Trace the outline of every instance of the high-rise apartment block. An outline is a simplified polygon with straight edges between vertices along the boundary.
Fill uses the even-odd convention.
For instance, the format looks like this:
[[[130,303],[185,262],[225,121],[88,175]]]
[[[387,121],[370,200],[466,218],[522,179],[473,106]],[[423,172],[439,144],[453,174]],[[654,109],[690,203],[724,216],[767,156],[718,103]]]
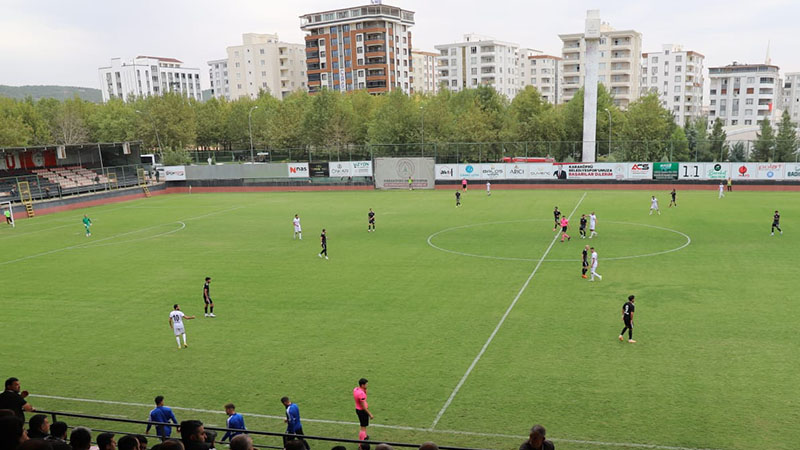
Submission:
[[[248,33],[242,35],[243,45],[227,47],[227,60],[208,61],[214,96],[218,98],[236,99],[242,97],[256,98],[261,91],[269,92],[274,98],[282,99],[292,92],[306,89],[305,49],[304,45],[281,42],[276,34],[262,34]]]
[[[509,98],[513,98],[520,88],[517,74],[519,61],[519,45],[507,42],[499,41],[492,38],[475,34],[466,34],[462,42],[434,46],[439,52],[437,59],[438,73],[440,86],[455,91],[483,86],[491,86],[499,93]]]
[[[104,102],[114,98],[120,98],[126,101],[135,97],[145,97],[153,95],[161,95],[166,92],[177,92],[197,100],[202,100],[202,91],[200,87],[200,69],[183,67],[182,61],[174,58],[169,58],[149,56],[138,56],[130,62],[124,62],[119,58],[112,58],[110,66],[99,68],[100,85]]]
[[[219,99],[230,99],[230,94],[228,72],[228,59],[221,59],[219,60],[208,61],[209,71],[210,89],[212,97]]]
[[[540,51],[534,50],[524,49],[520,52],[519,65],[519,75],[520,85],[523,89],[526,85],[530,85],[536,88],[544,100],[552,104],[557,104],[561,102],[562,68],[562,58],[550,55],[545,55]]]
[[[387,5],[373,4],[362,6],[301,15],[301,29],[306,32],[305,43],[308,88],[310,92],[318,92],[322,87],[344,92],[365,88],[371,93],[381,93],[399,89],[407,93],[411,92],[412,68],[412,37],[410,29],[414,24],[414,12]]]
[[[669,44],[662,46],[662,51],[643,53],[641,61],[642,72],[641,79],[641,96],[653,92],[658,94],[663,107],[671,111],[677,124],[681,125],[685,124],[687,119],[696,119],[702,115],[703,85],[704,80],[703,69],[704,56],[698,52],[684,50],[681,46]]]
[[[766,64],[741,64],[735,63],[722,67],[709,67],[710,87],[709,125],[719,118],[724,126],[749,125],[755,125],[762,120],[767,119],[774,124],[776,120],[776,112],[781,98],[782,86],[778,66]]]
[[[427,52],[419,50],[412,50],[412,79],[411,83],[412,89],[412,93],[431,94],[436,94],[438,91],[438,73],[436,63],[437,53]]]
[[[615,30],[604,22],[600,28],[598,80],[606,86],[614,99],[614,103],[621,108],[626,109],[630,102],[635,101],[640,95],[640,64],[642,40],[642,34],[633,30]],[[584,33],[558,35],[562,39],[563,75],[562,102],[568,102],[583,85],[586,72],[584,65],[586,58],[586,48]]]
[[[800,72],[792,72],[790,73],[786,73],[782,92],[782,109],[788,111],[791,119],[795,123],[800,123]]]

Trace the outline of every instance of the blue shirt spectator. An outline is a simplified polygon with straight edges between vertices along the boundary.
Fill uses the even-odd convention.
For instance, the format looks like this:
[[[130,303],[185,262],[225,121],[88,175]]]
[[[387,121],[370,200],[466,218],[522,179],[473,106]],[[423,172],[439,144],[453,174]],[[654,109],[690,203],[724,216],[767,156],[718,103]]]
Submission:
[[[233,403],[229,403],[225,405],[226,414],[228,414],[228,418],[226,424],[226,428],[233,429],[242,430],[246,431],[244,419],[242,415],[235,412],[235,406]],[[222,437],[221,441],[225,441],[231,439],[236,436],[243,432],[227,431],[223,437]]]
[[[178,422],[174,414],[170,408],[163,405],[163,401],[164,397],[159,395],[155,399],[156,407],[150,412],[149,421],[154,422],[168,423],[171,421],[177,425]],[[172,431],[172,426],[155,425],[157,435],[163,438],[169,438]],[[148,433],[153,425],[154,424],[147,424],[146,433]]]

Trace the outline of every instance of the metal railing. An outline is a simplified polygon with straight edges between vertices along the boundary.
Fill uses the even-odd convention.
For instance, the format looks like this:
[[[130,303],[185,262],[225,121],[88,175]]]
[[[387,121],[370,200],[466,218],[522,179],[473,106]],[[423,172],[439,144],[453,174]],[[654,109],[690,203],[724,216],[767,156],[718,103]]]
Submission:
[[[284,448],[284,440],[301,438],[308,441],[330,442],[344,444],[361,444],[366,443],[374,446],[382,443],[401,448],[419,448],[420,444],[412,443],[381,441],[362,441],[358,440],[325,436],[305,435],[299,435],[248,429],[245,433],[254,437],[254,446],[258,448],[265,448],[280,449]],[[148,426],[156,426],[169,427],[179,431],[179,425],[172,423],[165,423],[122,418],[36,409],[37,413],[51,415],[51,423],[57,421],[62,417],[67,417],[83,419],[84,423],[78,426],[86,426],[85,421],[97,421],[109,423]],[[139,433],[133,431],[102,429],[94,427],[88,427],[94,432],[108,432],[116,434],[141,434],[149,438],[161,439],[161,436]],[[204,426],[204,430],[212,430],[218,433],[225,433],[229,431],[242,434],[242,430],[222,427]],[[442,450],[482,450],[477,448],[445,446],[437,446]],[[273,442],[280,438],[281,445],[277,446],[270,442],[264,443],[265,440]],[[259,438],[259,442],[256,442],[255,436]],[[177,439],[180,435],[175,433]]]
[[[33,200],[38,201],[63,198],[64,197],[135,186],[138,184],[137,170],[143,167],[139,165],[128,165],[97,168],[82,168],[93,173],[95,177],[90,177],[91,183],[70,187],[65,187],[57,180],[53,181],[42,175],[27,173],[22,173],[16,176],[0,178],[0,200],[15,202],[19,201],[18,186],[21,181],[27,181],[30,186]],[[107,181],[112,174],[115,176],[116,182]]]

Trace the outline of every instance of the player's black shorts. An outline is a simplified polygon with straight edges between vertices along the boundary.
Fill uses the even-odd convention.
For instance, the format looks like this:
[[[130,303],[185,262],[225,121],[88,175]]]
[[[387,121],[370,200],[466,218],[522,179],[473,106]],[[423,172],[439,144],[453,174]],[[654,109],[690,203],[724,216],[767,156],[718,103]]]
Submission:
[[[372,224],[376,223],[375,222],[375,219],[373,218],[371,219],[369,219],[369,223]]]
[[[582,266],[584,267],[588,267],[589,265],[588,261],[587,260],[583,260],[582,262]]]
[[[580,225],[580,230],[585,230],[586,227],[582,225],[581,227]]]
[[[209,304],[213,303],[213,301],[209,296],[208,298],[204,297],[204,302],[205,304]]]
[[[567,229],[567,227],[566,226],[562,226],[562,232],[566,233]]]
[[[779,222],[773,222],[772,225],[773,227],[777,227],[779,226]]]
[[[625,316],[623,320],[626,327],[631,328],[633,328],[632,322],[630,316]]]
[[[365,427],[369,426],[369,417],[368,413],[364,410],[358,410],[357,408],[356,412],[358,416],[360,424],[360,426]]]

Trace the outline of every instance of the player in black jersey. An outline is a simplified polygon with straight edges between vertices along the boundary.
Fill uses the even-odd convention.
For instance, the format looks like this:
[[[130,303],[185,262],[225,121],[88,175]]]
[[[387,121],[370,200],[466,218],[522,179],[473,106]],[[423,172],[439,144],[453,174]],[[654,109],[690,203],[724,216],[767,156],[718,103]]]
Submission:
[[[782,231],[779,225],[780,220],[780,216],[779,211],[776,210],[774,215],[773,217],[772,230],[771,235],[774,236],[774,233],[775,229],[779,229],[778,230],[782,236]]]
[[[582,251],[582,278],[586,279],[587,277],[586,273],[587,273],[589,265],[588,259],[588,255],[589,247],[587,244]]]
[[[461,192],[457,190],[456,190],[455,194],[456,200],[456,207],[462,206],[461,205],[460,199],[461,195]]]
[[[321,247],[322,249],[318,256],[321,258],[324,256],[326,260],[328,260],[327,247],[327,241],[326,230],[322,228],[321,237]]]
[[[210,289],[211,277],[205,277],[205,281],[203,291],[203,295],[205,307],[205,317],[216,317],[214,314],[214,304],[212,299],[210,296]],[[209,306],[210,308],[210,314],[209,311]]]
[[[372,208],[369,209],[368,218],[368,232],[374,232],[375,230],[375,214],[372,209]]]
[[[555,222],[553,231],[556,231],[560,226],[560,221],[561,211],[559,211],[557,206],[556,206],[553,213],[554,215],[554,222]]]
[[[672,207],[673,205],[676,207],[677,207],[676,198],[676,189],[673,188],[673,189],[670,194],[671,196],[671,200],[668,206],[668,207]]]
[[[580,219],[580,223],[579,232],[581,236],[582,240],[586,238],[586,233],[585,229],[587,224],[587,220],[585,214],[582,214]]]
[[[637,343],[632,337],[633,329],[633,317],[635,308],[634,306],[635,296],[631,294],[628,298],[628,302],[625,303],[622,308],[622,318],[625,325],[621,332],[619,336],[619,340],[621,341],[625,340],[623,336],[626,330],[628,331],[628,337],[629,335],[628,343]]]

